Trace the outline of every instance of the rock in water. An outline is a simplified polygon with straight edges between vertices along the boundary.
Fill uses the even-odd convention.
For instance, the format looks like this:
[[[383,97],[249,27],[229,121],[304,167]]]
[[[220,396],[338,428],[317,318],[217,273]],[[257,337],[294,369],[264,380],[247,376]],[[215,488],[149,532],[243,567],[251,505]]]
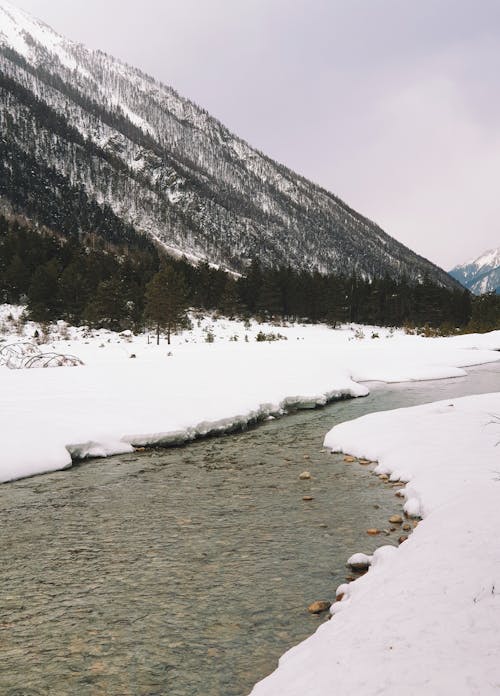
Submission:
[[[347,566],[356,571],[364,571],[368,569],[371,563],[371,557],[363,553],[357,553],[350,557],[347,562]]]
[[[312,603],[308,608],[309,613],[314,614],[319,614],[324,612],[331,608],[331,602],[323,600],[321,600]]]
[[[403,519],[401,515],[394,515],[389,518],[389,522],[392,524],[401,524],[403,523]]]

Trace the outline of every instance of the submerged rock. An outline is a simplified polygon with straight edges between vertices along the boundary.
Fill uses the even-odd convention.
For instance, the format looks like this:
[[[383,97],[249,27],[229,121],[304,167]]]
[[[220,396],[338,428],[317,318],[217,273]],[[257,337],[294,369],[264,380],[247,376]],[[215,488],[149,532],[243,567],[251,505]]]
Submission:
[[[310,480],[312,477],[311,473],[308,471],[304,471],[299,475],[299,479],[302,480]]]
[[[389,518],[389,522],[392,524],[402,524],[403,522],[403,517],[400,515],[394,515]]]
[[[331,602],[323,600],[319,600],[312,603],[308,608],[309,613],[314,614],[319,614],[329,610],[331,606]]]

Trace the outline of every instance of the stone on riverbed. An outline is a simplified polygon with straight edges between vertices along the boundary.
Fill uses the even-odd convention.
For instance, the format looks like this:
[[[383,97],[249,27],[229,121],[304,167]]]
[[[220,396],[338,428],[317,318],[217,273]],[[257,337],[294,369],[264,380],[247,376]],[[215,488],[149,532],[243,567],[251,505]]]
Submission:
[[[367,534],[372,535],[372,536],[377,535],[381,533],[379,529],[375,528],[369,528],[371,529],[367,529]]]
[[[304,471],[299,475],[299,479],[302,480],[310,480],[312,477],[310,472],[308,471]]]
[[[347,566],[353,570],[358,571],[363,571],[368,569],[371,563],[372,557],[363,553],[356,553],[347,560]]]
[[[331,606],[331,602],[323,600],[319,600],[321,601],[316,601],[311,604],[308,608],[309,613],[314,614],[319,614],[329,610]]]
[[[403,522],[403,517],[400,515],[394,515],[389,518],[389,522],[392,524],[402,524]]]
[[[344,462],[348,463],[352,463],[356,461],[356,458],[350,455],[346,455],[344,458]]]

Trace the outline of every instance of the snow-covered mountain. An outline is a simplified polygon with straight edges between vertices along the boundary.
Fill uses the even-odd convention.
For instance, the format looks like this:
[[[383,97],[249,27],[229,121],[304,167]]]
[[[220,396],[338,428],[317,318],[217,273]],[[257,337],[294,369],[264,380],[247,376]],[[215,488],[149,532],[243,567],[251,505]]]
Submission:
[[[69,235],[93,232],[107,238],[139,233],[149,235],[173,254],[184,254],[193,260],[204,259],[237,271],[245,268],[250,259],[257,258],[266,264],[358,274],[367,277],[386,275],[418,281],[427,278],[447,287],[459,287],[445,272],[405,247],[335,196],[250,147],[202,109],[149,76],[101,52],[71,42],[5,0],[0,0],[0,208],[26,215],[34,221]]]
[[[471,290],[475,294],[481,294],[494,291],[500,294],[500,246],[499,248],[487,251],[476,259],[455,267],[450,271],[450,275],[457,279],[460,283]]]

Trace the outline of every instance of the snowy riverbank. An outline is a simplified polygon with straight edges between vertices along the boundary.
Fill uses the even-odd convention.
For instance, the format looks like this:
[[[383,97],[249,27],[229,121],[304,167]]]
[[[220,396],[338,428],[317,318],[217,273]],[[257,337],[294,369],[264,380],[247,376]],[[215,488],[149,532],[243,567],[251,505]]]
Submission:
[[[373,414],[336,426],[326,437],[325,444],[332,449],[379,461],[374,472],[408,482],[403,490],[405,510],[412,515],[421,515],[423,520],[408,540],[399,547],[381,547],[375,554],[368,574],[338,591],[345,596],[332,607],[333,618],[307,640],[284,655],[277,671],[254,688],[252,696],[322,696],[353,693],[363,696],[405,694],[412,696],[451,694],[486,696],[500,692],[500,557],[496,536],[500,523],[500,393],[444,401],[417,407]]]
[[[280,414],[288,408],[313,406],[341,396],[363,396],[369,391],[361,382],[370,380],[399,381],[463,376],[463,367],[499,360],[500,332],[481,336],[474,335],[443,339],[430,339],[364,327],[365,339],[355,338],[356,329],[332,330],[322,326],[273,327],[252,323],[251,327],[238,322],[199,320],[194,329],[174,338],[173,346],[148,344],[146,335],[136,337],[103,331],[96,332],[59,325],[52,327],[41,349],[72,353],[86,362],[84,367],[29,370],[0,369],[0,431],[4,437],[0,454],[0,482],[68,467],[73,458],[110,455],[132,450],[132,445],[177,443],[213,432],[229,430],[254,420]],[[2,346],[19,338],[4,308]],[[258,332],[280,334],[288,340],[256,342]],[[23,340],[33,336],[35,326],[20,327]],[[205,342],[209,333],[214,342]],[[370,338],[375,331],[380,338]]]

